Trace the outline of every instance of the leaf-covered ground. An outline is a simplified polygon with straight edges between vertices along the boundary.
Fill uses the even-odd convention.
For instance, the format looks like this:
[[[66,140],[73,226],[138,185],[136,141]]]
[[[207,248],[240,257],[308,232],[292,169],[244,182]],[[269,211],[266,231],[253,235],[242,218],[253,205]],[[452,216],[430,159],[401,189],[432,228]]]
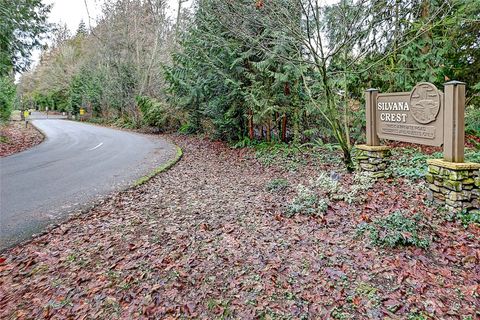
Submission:
[[[189,137],[170,137],[184,149],[184,157],[176,166],[142,186],[116,195],[99,204],[86,214],[79,216],[31,242],[3,253],[0,259],[0,318],[50,319],[175,319],[180,318],[223,319],[477,319],[480,315],[480,229],[475,224],[465,228],[457,222],[448,222],[444,215],[425,205],[425,195],[417,185],[401,178],[378,182],[367,193],[366,203],[350,205],[343,201],[332,202],[325,214],[316,217],[299,215],[288,218],[283,214],[296,194],[295,185],[306,184],[322,170],[332,173],[336,165],[319,165],[320,158],[306,157],[298,167],[270,161],[269,166],[255,158],[251,150],[232,150],[223,144]],[[433,240],[428,248],[403,247],[394,249],[377,247],[358,233],[359,226],[399,210],[422,216],[428,224],[426,231]],[[275,179],[287,179],[288,185],[275,191],[267,187]],[[347,187],[351,182],[351,176],[338,170],[339,180]]]
[[[25,123],[22,121],[13,121],[6,124],[0,125],[0,157],[7,156],[19,152],[23,151],[36,145],[43,141],[43,135],[30,124],[25,129]]]

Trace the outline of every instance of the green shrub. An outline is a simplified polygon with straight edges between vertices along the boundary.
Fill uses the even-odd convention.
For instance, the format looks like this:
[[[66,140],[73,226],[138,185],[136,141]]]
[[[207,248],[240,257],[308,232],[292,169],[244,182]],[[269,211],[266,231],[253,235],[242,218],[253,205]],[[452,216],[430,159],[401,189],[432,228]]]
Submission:
[[[421,235],[425,228],[420,215],[416,215],[410,218],[402,211],[397,211],[387,216],[376,220],[375,220],[370,223],[365,223],[359,227],[358,232],[360,235],[367,234],[373,244],[377,246],[395,248],[393,247],[409,246],[413,246],[421,248],[427,248],[430,243],[430,238]]]
[[[342,188],[340,183],[335,179],[333,179],[329,173],[322,171],[321,171],[318,176],[314,182],[315,187],[320,189],[326,193],[330,196],[333,196],[339,193],[340,193]]]
[[[110,123],[109,119],[105,118],[91,117],[93,118],[88,119],[88,122],[96,124],[108,124]]]
[[[297,196],[289,206],[287,207],[286,214],[287,217],[291,217],[297,214],[307,215],[312,216],[320,216],[325,213],[328,208],[329,203],[327,199],[319,198],[312,190],[302,185],[298,185]]]
[[[314,184],[318,188],[325,193],[330,200],[343,200],[349,204],[360,203],[366,200],[366,191],[370,189],[376,181],[369,172],[356,172],[353,176],[352,183],[348,189],[344,187],[334,178],[329,174],[321,171]]]
[[[427,171],[427,159],[436,158],[441,158],[443,154],[439,153],[435,153],[431,155],[427,155],[416,149],[402,149],[404,148],[392,150],[393,154],[390,165],[388,166],[387,173],[395,177],[403,177],[412,180],[416,180],[423,179]]]
[[[287,180],[285,179],[280,178],[278,179],[274,179],[267,183],[266,187],[267,191],[273,192],[272,191],[276,192],[284,190],[288,187],[289,184]]]
[[[343,200],[350,204],[355,203],[363,203],[367,198],[367,191],[372,188],[376,180],[373,178],[371,173],[367,172],[356,172],[353,177],[353,182],[349,189],[342,191]]]
[[[11,78],[4,76],[6,77],[0,77],[0,122],[8,121],[10,119],[10,115],[13,109],[16,97],[16,88]]]
[[[143,116],[143,124],[149,126],[160,128],[164,127],[167,120],[167,118],[164,105],[154,99],[147,97],[141,96],[137,96],[136,99],[137,104],[141,111]]]
[[[465,129],[466,133],[476,135],[480,135],[480,107],[472,105],[466,108],[465,113]]]
[[[250,147],[254,145],[255,141],[254,139],[253,141],[248,137],[244,137],[244,138],[232,144],[232,148],[236,149]]]
[[[466,227],[471,224],[479,224],[480,226],[480,210],[472,210],[468,212],[465,210],[461,211],[457,215],[458,220]]]
[[[179,133],[187,135],[190,134],[194,134],[197,130],[197,128],[189,123],[184,123],[186,124],[181,125],[178,130]]]
[[[126,116],[119,117],[119,118],[115,120],[114,125],[121,128],[130,129],[135,129],[137,128],[133,120],[129,117],[125,115]]]
[[[275,144],[264,142],[254,144],[254,146],[256,151],[255,156],[262,164],[266,166],[270,166],[274,164],[284,168],[290,171],[296,171],[299,165],[305,164],[304,154],[302,149],[294,145],[289,145],[285,143],[275,143]]]
[[[465,161],[468,162],[480,163],[480,149],[476,150],[468,149],[466,150],[465,151]]]
[[[297,191],[297,195],[287,209],[287,216],[292,216],[296,214],[303,214],[316,216],[325,213],[328,208],[329,204],[335,201],[343,200],[349,204],[360,203],[366,200],[366,191],[370,189],[375,182],[370,173],[364,172],[358,172],[353,175],[353,183],[347,188],[343,187],[335,173],[329,173],[322,171],[315,180],[311,182],[309,188],[299,184]]]

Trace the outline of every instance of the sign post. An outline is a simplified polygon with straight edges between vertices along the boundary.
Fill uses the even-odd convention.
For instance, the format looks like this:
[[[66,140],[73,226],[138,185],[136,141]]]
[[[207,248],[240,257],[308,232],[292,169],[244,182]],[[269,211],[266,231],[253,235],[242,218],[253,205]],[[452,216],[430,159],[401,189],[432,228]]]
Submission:
[[[372,89],[374,88],[366,90],[366,120],[367,124],[366,129],[366,144],[369,146],[376,146],[380,145],[380,141],[377,134],[376,117],[376,104],[378,93],[378,89]]]
[[[399,141],[434,146],[443,146],[443,159],[433,159],[427,160],[429,167],[426,177],[430,191],[429,196],[430,200],[446,205],[449,210],[467,209],[480,210],[480,163],[464,163],[465,125],[464,119],[465,101],[465,83],[457,81],[445,82],[445,93],[441,92],[433,84],[425,82],[419,83],[409,92],[380,93],[375,89],[367,89],[366,94],[366,145],[357,146],[358,151],[356,159],[361,170],[371,171],[374,177],[382,177],[388,164],[389,146],[380,146],[380,139]]]
[[[446,83],[445,84],[445,118],[448,120],[445,122],[444,139],[444,160],[451,162],[461,163],[464,161],[465,127],[464,119],[465,101],[465,83],[457,81],[451,81]]]
[[[25,122],[25,128],[29,127],[28,126],[28,122],[29,112],[28,110],[24,110],[23,114]]]

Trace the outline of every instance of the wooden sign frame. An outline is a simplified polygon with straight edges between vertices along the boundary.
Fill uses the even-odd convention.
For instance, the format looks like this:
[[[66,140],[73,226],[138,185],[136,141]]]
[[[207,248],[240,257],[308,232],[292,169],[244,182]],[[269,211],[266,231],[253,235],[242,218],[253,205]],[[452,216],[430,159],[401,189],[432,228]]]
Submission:
[[[381,94],[378,89],[367,89],[366,94],[366,110],[367,130],[366,145],[371,146],[380,146],[380,139],[394,140],[434,146],[443,146],[444,161],[460,163],[464,161],[465,125],[464,121],[465,99],[465,83],[457,81],[451,81],[444,84],[446,93],[441,92],[431,83],[423,82],[418,84],[409,92],[386,93]]]

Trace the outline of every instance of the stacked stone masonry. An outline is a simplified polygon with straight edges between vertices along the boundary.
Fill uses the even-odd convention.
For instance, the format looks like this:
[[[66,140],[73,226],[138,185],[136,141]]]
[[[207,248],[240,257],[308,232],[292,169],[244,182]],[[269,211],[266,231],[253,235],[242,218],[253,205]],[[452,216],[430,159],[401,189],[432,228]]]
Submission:
[[[361,171],[366,171],[371,172],[373,177],[377,178],[381,178],[385,176],[385,171],[389,164],[389,159],[391,155],[391,148],[386,146],[376,146],[358,145],[356,153],[355,158],[357,165]]]
[[[428,172],[426,176],[430,191],[429,196],[430,200],[445,206],[452,211],[466,210],[468,211],[480,209],[480,164],[470,163],[457,164],[447,162],[440,160],[429,160]]]

